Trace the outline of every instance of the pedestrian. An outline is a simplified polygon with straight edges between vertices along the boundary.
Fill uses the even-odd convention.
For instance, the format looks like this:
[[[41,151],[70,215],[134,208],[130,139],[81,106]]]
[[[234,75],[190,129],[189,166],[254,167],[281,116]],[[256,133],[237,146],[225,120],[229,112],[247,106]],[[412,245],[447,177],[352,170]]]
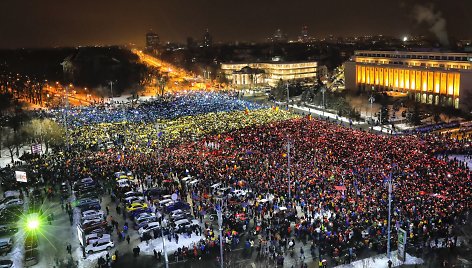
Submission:
[[[128,235],[126,236],[126,240],[129,246],[130,243],[130,236]]]
[[[153,251],[154,257],[157,261],[158,255],[158,254],[156,250],[154,249]]]
[[[109,211],[109,206],[106,206],[106,212],[108,216],[110,212]]]
[[[68,253],[71,255],[71,249],[72,251],[71,246],[69,243],[66,248]]]

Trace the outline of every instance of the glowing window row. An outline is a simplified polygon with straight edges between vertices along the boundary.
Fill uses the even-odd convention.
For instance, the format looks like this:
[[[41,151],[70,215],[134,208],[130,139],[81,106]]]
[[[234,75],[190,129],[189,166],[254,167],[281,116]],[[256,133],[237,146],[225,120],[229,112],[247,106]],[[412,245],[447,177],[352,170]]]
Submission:
[[[430,92],[438,94],[459,96],[460,88],[460,73],[453,73],[426,71],[421,71],[405,69],[388,68],[365,66],[356,66],[356,80],[357,84],[377,85],[402,90],[412,90]]]

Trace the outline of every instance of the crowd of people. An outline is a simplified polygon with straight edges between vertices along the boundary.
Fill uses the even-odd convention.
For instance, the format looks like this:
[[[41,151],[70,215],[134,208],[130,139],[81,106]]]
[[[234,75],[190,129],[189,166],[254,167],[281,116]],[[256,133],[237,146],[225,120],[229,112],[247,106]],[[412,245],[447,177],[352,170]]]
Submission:
[[[113,123],[125,121],[135,123],[149,123],[164,119],[170,119],[187,116],[193,116],[201,114],[245,110],[257,110],[265,107],[259,104],[239,99],[237,95],[212,92],[205,92],[194,91],[183,94],[168,94],[160,98],[142,102],[114,106],[96,105],[81,107],[74,107],[67,110],[67,118],[69,126],[73,128],[101,123]],[[63,108],[61,109],[51,109],[47,113],[61,122],[65,119],[65,113]]]
[[[392,225],[395,230],[402,228],[407,231],[410,243],[423,246],[436,239],[456,237],[455,226],[467,220],[472,204],[470,171],[462,162],[445,157],[449,153],[469,153],[470,142],[457,140],[436,134],[417,134],[391,137],[343,127],[334,122],[299,116],[273,108],[265,108],[216,93],[194,93],[186,96],[169,96],[157,102],[128,108],[125,115],[113,110],[93,108],[77,114],[71,136],[73,147],[82,150],[72,150],[61,155],[49,155],[36,162],[40,176],[50,181],[65,178],[76,180],[86,175],[105,180],[113,177],[114,171],[129,170],[141,178],[150,177],[155,185],[163,187],[173,173],[180,178],[188,176],[198,179],[199,183],[191,187],[181,183],[173,187],[194,197],[193,209],[198,218],[208,214],[219,201],[208,186],[218,182],[234,189],[242,189],[248,192],[236,205],[229,198],[224,209],[230,214],[245,213],[245,218],[235,222],[225,221],[224,230],[227,238],[239,238],[239,232],[249,232],[258,243],[259,255],[267,251],[275,258],[292,247],[294,237],[301,241],[313,243],[313,254],[319,257],[329,256],[339,262],[352,261],[358,251],[368,248],[382,252],[386,249],[388,206],[388,180],[393,181]],[[211,227],[205,230],[208,239],[192,249],[198,253],[201,246],[212,245],[217,238]],[[96,152],[89,149],[105,140],[121,145]],[[163,139],[162,149],[156,149],[155,136]],[[156,130],[155,122],[163,123],[163,130]],[[293,212],[293,226],[286,211]],[[254,231],[245,230],[250,225],[255,227]],[[396,230],[391,236],[396,239]],[[289,142],[291,151],[286,150]]]

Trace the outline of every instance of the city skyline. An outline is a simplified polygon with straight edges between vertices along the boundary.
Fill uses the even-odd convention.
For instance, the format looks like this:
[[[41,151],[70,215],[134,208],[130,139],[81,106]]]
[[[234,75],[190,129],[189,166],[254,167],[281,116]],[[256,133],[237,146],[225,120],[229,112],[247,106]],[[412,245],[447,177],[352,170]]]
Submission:
[[[303,26],[307,26],[309,35],[316,37],[332,35],[337,36],[355,36],[383,34],[400,38],[405,35],[432,35],[443,41],[451,37],[460,39],[472,37],[472,18],[466,14],[472,7],[472,2],[463,0],[445,3],[441,1],[375,1],[371,0],[322,2],[303,0],[287,5],[285,1],[260,1],[254,2],[243,0],[236,2],[198,0],[188,3],[182,0],[168,2],[143,0],[131,4],[127,1],[121,0],[115,1],[103,0],[98,3],[94,1],[83,1],[79,4],[71,1],[46,0],[39,2],[21,0],[16,1],[8,0],[0,2],[0,23],[5,26],[0,29],[0,48],[42,47],[129,44],[144,45],[144,34],[151,30],[159,34],[161,41],[184,42],[189,35],[197,40],[201,40],[207,28],[216,42],[238,41],[263,41],[279,28],[291,39],[295,39],[301,32]]]

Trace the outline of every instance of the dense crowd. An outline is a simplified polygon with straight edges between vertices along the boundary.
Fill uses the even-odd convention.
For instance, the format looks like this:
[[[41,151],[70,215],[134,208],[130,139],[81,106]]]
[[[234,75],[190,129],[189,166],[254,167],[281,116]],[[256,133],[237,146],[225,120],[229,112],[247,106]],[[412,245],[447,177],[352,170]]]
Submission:
[[[156,147],[158,142],[162,146],[172,143],[179,143],[186,140],[191,140],[205,135],[226,132],[252,126],[264,124],[271,122],[284,120],[297,117],[295,115],[285,111],[269,108],[250,111],[239,111],[215,113],[209,113],[193,116],[180,117],[172,120],[159,120],[153,124],[145,123],[130,123],[126,122],[112,123],[104,123],[97,125],[84,126],[71,131],[70,139],[70,144],[80,149],[88,149],[97,148],[103,143],[108,142],[119,143],[119,144],[136,151],[150,151],[151,148]]]
[[[309,118],[303,118],[275,109],[265,109],[226,97],[198,93],[190,96],[174,96],[162,101],[127,109],[126,122],[122,122],[124,115],[117,111],[99,110],[76,117],[76,127],[71,136],[75,148],[90,149],[101,141],[112,141],[115,145],[120,139],[120,145],[96,152],[89,150],[73,150],[65,155],[46,156],[36,163],[40,174],[50,181],[65,178],[76,180],[88,176],[105,179],[113,178],[113,172],[128,170],[142,178],[151,178],[154,184],[191,195],[194,199],[193,209],[196,215],[210,214],[217,202],[208,186],[218,182],[235,189],[243,189],[250,193],[237,202],[228,198],[225,210],[233,215],[245,214],[244,219],[225,220],[225,240],[239,239],[239,232],[245,232],[250,223],[256,227],[253,234],[257,235],[259,253],[267,251],[275,254],[293,246],[293,237],[319,245],[319,256],[328,255],[338,260],[354,258],[357,251],[368,248],[384,252],[386,247],[388,180],[393,179],[392,225],[395,229],[404,228],[408,233],[410,243],[424,245],[439,238],[458,239],[453,227],[464,222],[472,205],[470,170],[462,163],[444,157],[449,153],[468,153],[471,144],[435,134],[411,135],[391,137],[343,127],[332,122]],[[192,188],[181,183],[168,185],[171,174],[176,174],[180,178],[190,175],[201,181]],[[205,229],[209,239],[201,244],[213,244],[216,239],[211,226]],[[155,136],[165,140],[163,148],[156,151]],[[157,121],[165,126],[160,134],[152,123]],[[289,141],[291,145],[289,168],[286,145]],[[288,169],[290,169],[291,196],[288,195]],[[292,213],[295,226],[289,224],[287,213]],[[100,123],[81,126],[83,122]],[[152,114],[142,118],[141,113]],[[164,159],[157,165],[157,158]]]
[[[136,103],[132,105],[117,105],[112,107],[103,105],[70,108],[67,112],[67,118],[69,127],[80,127],[84,125],[91,125],[101,123],[113,123],[125,121],[135,123],[147,123],[154,122],[161,119],[170,119],[187,116],[192,116],[201,114],[245,110],[257,110],[265,107],[256,103],[238,99],[236,95],[211,92],[202,92],[197,91],[184,94],[169,94],[157,99]],[[64,109],[56,109],[48,112],[60,122],[64,121]]]

